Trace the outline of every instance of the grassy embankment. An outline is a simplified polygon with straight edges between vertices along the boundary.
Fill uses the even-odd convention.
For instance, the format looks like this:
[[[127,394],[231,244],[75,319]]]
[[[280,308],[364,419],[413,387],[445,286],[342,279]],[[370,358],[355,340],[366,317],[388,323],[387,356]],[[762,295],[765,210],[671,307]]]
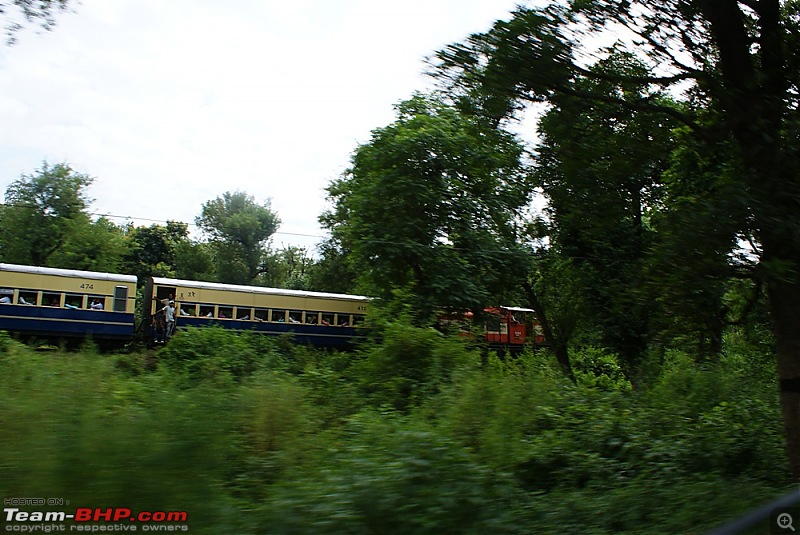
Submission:
[[[727,337],[725,354],[717,362],[697,363],[685,352],[667,351],[656,373],[635,390],[623,379],[612,356],[591,348],[576,355],[579,385],[564,380],[544,353],[506,360],[485,357],[456,340],[398,323],[387,327],[380,344],[349,354],[317,352],[271,339],[235,335],[216,329],[182,333],[160,352],[102,355],[88,347],[77,353],[34,351],[3,336],[0,340],[0,494],[6,497],[64,497],[72,506],[117,507],[154,511],[188,511],[192,533],[665,533],[701,533],[779,495],[789,488],[771,349],[734,332]]]

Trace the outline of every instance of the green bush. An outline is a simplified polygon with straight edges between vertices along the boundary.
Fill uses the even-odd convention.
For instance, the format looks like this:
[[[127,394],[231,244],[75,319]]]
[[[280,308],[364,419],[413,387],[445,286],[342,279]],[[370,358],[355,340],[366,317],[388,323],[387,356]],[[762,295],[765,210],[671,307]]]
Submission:
[[[416,327],[403,319],[387,322],[380,327],[379,341],[368,345],[357,355],[350,374],[362,393],[376,406],[386,405],[400,411],[407,411],[434,395],[450,381],[451,374],[461,366],[470,366],[478,362],[480,356],[467,348],[463,340],[455,337],[448,337],[433,329]]]
[[[565,379],[551,354],[541,351],[514,356],[481,355],[436,332],[394,320],[381,327],[381,337],[358,352],[340,353],[287,344],[286,340],[214,329],[181,332],[157,354],[157,367],[150,353],[105,356],[93,350],[79,353],[37,352],[0,335],[0,492],[7,496],[59,496],[90,506],[130,505],[143,510],[188,510],[192,532],[279,533],[654,533],[695,533],[709,530],[785,492],[788,479],[774,369],[767,344],[733,331],[717,361],[698,363],[688,352],[666,351],[661,368],[634,391],[618,378],[613,357],[595,347],[576,354],[577,384]]]
[[[493,472],[478,463],[469,452],[431,426],[389,414],[363,413],[352,419],[343,430],[339,440],[316,471],[272,487],[268,501],[261,512],[260,522],[253,528],[257,532],[294,533],[349,533],[420,534],[501,532],[513,524],[503,503],[512,488],[507,477]]]
[[[11,348],[13,343],[14,343],[7,331],[0,331],[0,354],[4,354],[8,353]]]
[[[248,337],[242,336],[233,331],[218,327],[193,328],[177,333],[164,348],[158,352],[158,360],[171,370],[183,376],[193,384],[206,381],[223,384],[241,379],[255,371],[258,365],[258,356]]]
[[[309,400],[308,390],[301,385],[297,378],[280,372],[263,371],[250,378],[237,390],[235,411],[228,416],[236,422],[237,434],[232,438],[236,448],[235,458],[231,459],[229,490],[238,499],[251,503],[259,503],[268,495],[270,485],[289,477],[291,473],[315,462],[313,458],[321,441],[317,437],[317,409]]]
[[[69,500],[73,506],[102,507],[124,506],[140,510],[188,510],[192,531],[214,533],[208,526],[225,518],[227,498],[222,491],[231,446],[228,440],[233,430],[229,418],[231,399],[218,391],[201,388],[177,391],[171,379],[158,373],[135,377],[118,373],[113,359],[92,355],[21,351],[0,361],[0,481],[0,494],[7,496],[53,496]]]
[[[631,391],[631,383],[626,377],[620,365],[618,356],[596,347],[588,346],[571,353],[571,364],[576,381],[580,384],[608,391]]]

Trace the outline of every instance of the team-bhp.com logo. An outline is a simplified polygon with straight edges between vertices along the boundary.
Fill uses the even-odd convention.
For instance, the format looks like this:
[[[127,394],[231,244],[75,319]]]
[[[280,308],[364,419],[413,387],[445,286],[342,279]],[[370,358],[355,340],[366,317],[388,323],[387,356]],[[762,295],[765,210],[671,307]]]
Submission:
[[[64,531],[88,531],[95,532],[118,531],[188,531],[188,513],[184,511],[148,511],[134,512],[128,508],[97,508],[79,507],[72,513],[60,511],[24,511],[16,507],[5,507],[3,511],[6,524],[5,532],[36,533],[44,533]]]

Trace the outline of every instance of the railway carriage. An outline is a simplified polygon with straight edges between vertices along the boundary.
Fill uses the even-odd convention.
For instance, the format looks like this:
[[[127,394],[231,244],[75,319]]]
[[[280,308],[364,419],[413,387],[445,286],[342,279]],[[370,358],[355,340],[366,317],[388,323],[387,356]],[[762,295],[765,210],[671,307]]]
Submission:
[[[140,321],[135,317],[137,282],[136,276],[0,263],[0,329],[42,339],[83,338],[89,336],[99,341],[130,341],[137,334],[149,334],[151,341],[162,338],[154,327],[163,316],[159,313],[169,301],[174,301],[176,329],[215,325],[234,330],[255,332],[272,335],[291,334],[296,342],[325,347],[347,348],[364,339],[365,333],[360,327],[365,318],[370,298],[362,296],[258,287],[151,277],[145,285]],[[484,309],[483,337],[490,347],[508,350],[522,349],[526,344],[541,345],[544,341],[532,310],[518,307],[496,307]],[[456,319],[442,316],[440,323],[460,323],[473,317],[469,312]],[[459,327],[455,330],[471,331],[472,327]]]
[[[363,338],[359,326],[364,320],[370,298],[360,296],[192,281],[154,277],[149,279],[145,289],[146,324],[153,325],[151,335],[156,338],[155,326],[159,320],[159,312],[170,301],[174,301],[176,329],[217,325],[226,328],[275,335],[292,333],[294,341],[325,347],[346,347]]]
[[[82,337],[91,336],[98,339],[128,339],[133,336],[136,287],[136,276],[0,263],[0,329],[30,335],[54,338]]]
[[[535,310],[528,308],[509,306],[485,308],[484,338],[491,346],[505,348],[521,348],[526,345],[541,346],[544,342],[541,327],[535,317]]]

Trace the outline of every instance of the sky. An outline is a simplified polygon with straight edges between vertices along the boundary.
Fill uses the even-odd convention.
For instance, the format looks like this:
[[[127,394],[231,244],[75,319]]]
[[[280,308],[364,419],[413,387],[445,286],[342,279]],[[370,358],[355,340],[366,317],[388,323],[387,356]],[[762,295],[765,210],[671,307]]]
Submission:
[[[325,187],[344,172],[357,145],[369,142],[371,131],[394,121],[394,105],[434,85],[426,75],[424,59],[444,46],[488,29],[495,20],[507,18],[518,0],[83,0],[72,5],[73,12],[59,15],[51,33],[30,26],[18,34],[15,46],[0,45],[0,162],[0,186],[3,192],[12,181],[35,173],[45,160],[50,164],[65,162],[96,179],[88,191],[93,213],[106,215],[117,224],[147,225],[175,220],[193,224],[204,204],[228,191],[243,191],[275,210],[283,223],[272,241],[272,247],[299,246],[312,250],[324,234],[316,219],[327,207]]]

